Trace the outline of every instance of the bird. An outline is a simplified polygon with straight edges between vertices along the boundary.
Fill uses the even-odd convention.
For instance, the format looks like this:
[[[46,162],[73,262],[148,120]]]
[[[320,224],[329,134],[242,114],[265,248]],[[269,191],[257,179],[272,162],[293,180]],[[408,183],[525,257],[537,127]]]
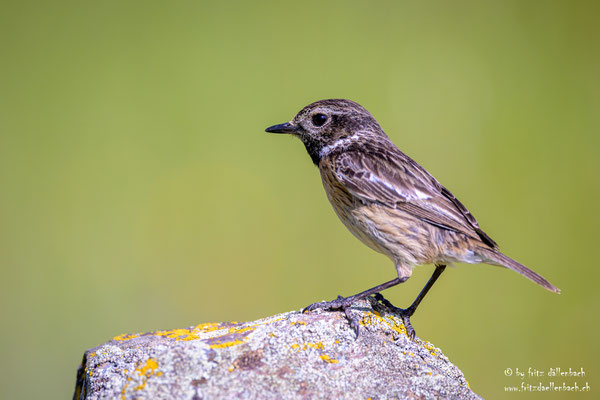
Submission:
[[[351,304],[372,295],[400,316],[411,339],[416,335],[410,319],[425,296],[449,264],[456,263],[482,263],[509,268],[552,292],[561,293],[559,289],[537,273],[500,252],[497,243],[481,229],[476,219],[456,197],[418,163],[404,153],[391,141],[375,118],[361,104],[345,99],[327,99],[314,102],[301,109],[290,121],[265,128],[268,133],[289,134],[300,139],[314,164],[318,167],[327,197],[340,220],[355,237],[372,249],[387,256],[395,265],[397,277],[355,295],[312,304],[302,310],[308,312],[318,309],[344,312],[352,329],[359,335],[359,323],[350,313]],[[402,283],[409,279],[415,266],[432,264],[436,267],[430,278],[411,305],[404,309],[393,306],[379,292]]]

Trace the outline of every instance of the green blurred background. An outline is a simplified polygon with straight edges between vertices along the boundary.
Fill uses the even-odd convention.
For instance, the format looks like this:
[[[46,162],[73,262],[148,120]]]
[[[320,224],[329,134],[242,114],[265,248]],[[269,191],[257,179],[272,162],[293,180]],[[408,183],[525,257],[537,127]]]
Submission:
[[[303,106],[320,98],[353,98],[372,112],[395,143],[424,166],[467,205],[505,252],[543,275],[563,290],[563,295],[553,295],[512,272],[496,267],[461,265],[446,272],[413,319],[418,335],[440,347],[464,372],[474,390],[486,398],[507,398],[504,388],[520,381],[504,375],[505,369],[585,368],[586,378],[555,380],[590,384],[592,394],[598,392],[599,269],[597,263],[600,193],[600,32],[598,3],[569,1],[526,2],[434,1],[224,2],[156,1],[48,2],[3,2],[0,17],[0,261],[1,269],[0,398],[70,398],[82,352],[122,333],[181,327],[209,321],[250,320],[362,290],[395,277],[392,262],[356,241],[337,219],[324,194],[318,173],[300,142],[292,138],[265,134],[264,127],[287,121]],[[398,306],[409,304],[429,277],[432,266],[418,268],[409,282],[384,294]],[[568,397],[566,393],[528,393],[527,399]]]

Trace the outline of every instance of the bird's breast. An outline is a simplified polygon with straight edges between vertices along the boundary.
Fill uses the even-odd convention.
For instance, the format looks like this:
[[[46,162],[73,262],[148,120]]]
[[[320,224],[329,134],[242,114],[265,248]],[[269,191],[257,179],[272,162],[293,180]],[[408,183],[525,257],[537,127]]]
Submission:
[[[394,256],[379,234],[380,229],[378,221],[372,219],[373,213],[368,210],[374,205],[365,203],[350,193],[337,179],[334,173],[333,165],[326,165],[322,162],[320,166],[321,176],[323,185],[328,198],[334,210],[339,218],[352,234],[369,247],[377,252],[382,253],[393,259]]]
[[[418,220],[412,215],[399,209],[391,208],[380,204],[364,201],[350,193],[336,177],[334,171],[334,165],[321,162],[319,166],[324,188],[328,198],[339,218],[355,237],[372,249],[387,256],[398,265],[413,265],[434,262],[440,249],[434,244],[435,235],[440,234],[444,236],[440,241],[445,242],[445,232]]]

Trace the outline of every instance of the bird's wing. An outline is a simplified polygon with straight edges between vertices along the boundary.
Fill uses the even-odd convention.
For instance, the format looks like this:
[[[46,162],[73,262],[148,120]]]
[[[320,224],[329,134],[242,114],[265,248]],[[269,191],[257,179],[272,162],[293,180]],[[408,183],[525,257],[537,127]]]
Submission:
[[[380,204],[407,212],[423,221],[444,229],[462,233],[486,243],[493,248],[497,247],[496,243],[483,232],[475,219],[462,203],[445,188],[423,168],[413,160],[398,150],[392,151],[380,148],[375,151],[347,151],[336,155],[334,161],[334,172],[337,179],[350,193],[364,201]]]

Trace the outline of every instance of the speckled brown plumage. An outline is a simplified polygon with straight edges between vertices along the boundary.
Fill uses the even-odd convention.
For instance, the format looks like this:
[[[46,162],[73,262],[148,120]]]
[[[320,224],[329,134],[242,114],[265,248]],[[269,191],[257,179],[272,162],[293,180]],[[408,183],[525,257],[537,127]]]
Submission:
[[[497,245],[480,227],[477,221],[462,203],[421,166],[398,149],[390,140],[370,113],[357,103],[347,100],[333,99],[319,101],[306,106],[289,122],[268,128],[267,132],[292,134],[302,141],[314,164],[318,166],[327,196],[340,220],[361,241],[374,250],[386,255],[395,263],[399,282],[388,281],[386,288],[409,278],[415,265],[434,264],[440,267],[452,262],[485,263],[507,267],[521,274],[551,291],[560,292],[557,288],[535,272],[500,253]],[[373,293],[372,289],[352,297],[343,304],[342,298],[324,305],[329,308],[346,308],[346,304]],[[433,282],[440,275],[443,268],[434,275]],[[422,292],[416,301],[416,306],[424,296]],[[433,281],[423,290],[426,294]]]

